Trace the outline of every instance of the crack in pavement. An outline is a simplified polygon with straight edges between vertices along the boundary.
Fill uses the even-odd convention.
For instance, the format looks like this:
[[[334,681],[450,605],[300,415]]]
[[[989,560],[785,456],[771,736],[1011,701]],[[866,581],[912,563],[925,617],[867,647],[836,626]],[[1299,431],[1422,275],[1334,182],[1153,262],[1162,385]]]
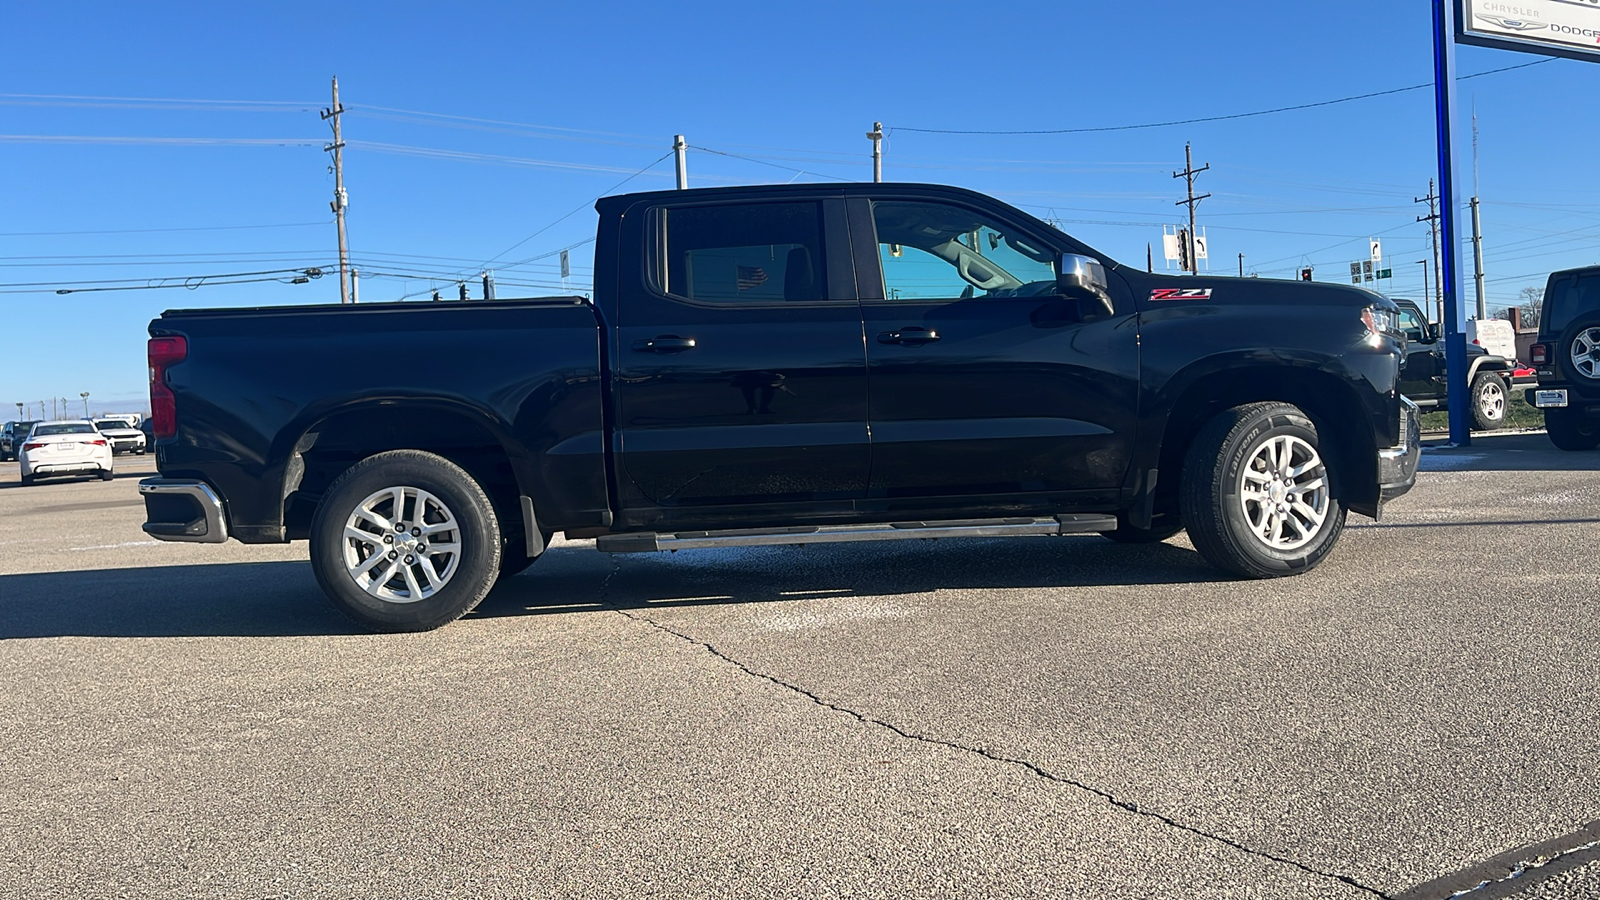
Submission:
[[[1170,827],[1223,845],[1251,856],[1289,866],[1316,877],[1334,880],[1384,900],[1396,900],[1390,895],[1361,883],[1349,876],[1319,870],[1294,860],[1248,847],[1223,837],[1180,822],[1158,812],[1140,808],[1137,803],[1117,798],[1113,793],[1049,771],[1029,761],[1005,756],[988,750],[908,731],[894,724],[833,703],[808,690],[752,668],[719,650],[711,643],[700,640],[646,616],[637,614],[606,598],[605,589],[620,570],[620,563],[613,557],[614,568],[601,585],[600,601],[625,618],[644,624],[684,642],[703,648],[717,658],[747,674],[802,696],[818,706],[853,718],[864,724],[879,727],[906,739],[979,756],[991,761],[1023,768],[1039,778],[1055,784],[1070,786],[1097,796],[1118,809],[1160,822]]]

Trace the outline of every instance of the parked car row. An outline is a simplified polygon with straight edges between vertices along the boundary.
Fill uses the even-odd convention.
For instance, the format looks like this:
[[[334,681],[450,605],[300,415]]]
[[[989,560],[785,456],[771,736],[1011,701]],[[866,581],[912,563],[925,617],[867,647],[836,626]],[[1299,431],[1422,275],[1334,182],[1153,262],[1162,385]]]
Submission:
[[[114,457],[119,452],[144,454],[152,441],[139,417],[106,416],[95,420],[79,419],[7,422],[0,430],[0,460],[13,459],[20,463],[22,485],[30,485],[43,477],[92,475],[107,481],[113,479]]]

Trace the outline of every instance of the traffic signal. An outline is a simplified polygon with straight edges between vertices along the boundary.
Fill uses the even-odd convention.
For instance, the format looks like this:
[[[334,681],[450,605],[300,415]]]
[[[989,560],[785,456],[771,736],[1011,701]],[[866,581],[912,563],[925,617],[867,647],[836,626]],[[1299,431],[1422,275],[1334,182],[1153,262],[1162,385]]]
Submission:
[[[1305,281],[1313,281],[1313,269],[1310,267],[1305,267],[1300,269],[1300,280]]]

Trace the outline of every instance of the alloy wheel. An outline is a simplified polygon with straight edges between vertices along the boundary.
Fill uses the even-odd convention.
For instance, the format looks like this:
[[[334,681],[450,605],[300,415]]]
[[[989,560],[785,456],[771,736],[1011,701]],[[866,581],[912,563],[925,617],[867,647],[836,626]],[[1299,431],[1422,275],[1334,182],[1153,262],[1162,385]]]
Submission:
[[[362,590],[376,598],[391,603],[411,603],[431,597],[449,583],[458,570],[461,557],[461,531],[454,514],[437,496],[416,487],[396,486],[374,492],[355,507],[345,522],[342,544],[346,572]]]
[[[1316,449],[1303,439],[1292,435],[1279,435],[1267,439],[1256,448],[1242,472],[1239,499],[1245,517],[1257,539],[1272,550],[1289,551],[1305,546],[1319,534],[1327,520],[1331,501],[1327,469]]]

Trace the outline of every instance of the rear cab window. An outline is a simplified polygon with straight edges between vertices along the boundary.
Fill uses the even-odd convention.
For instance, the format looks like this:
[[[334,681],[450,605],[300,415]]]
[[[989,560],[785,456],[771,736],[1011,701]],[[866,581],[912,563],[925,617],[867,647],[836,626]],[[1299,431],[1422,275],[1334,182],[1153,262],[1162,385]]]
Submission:
[[[653,243],[658,257],[648,268],[652,287],[670,298],[711,305],[760,305],[829,300],[821,204],[813,201],[775,202],[657,208],[654,212],[657,238]]]

